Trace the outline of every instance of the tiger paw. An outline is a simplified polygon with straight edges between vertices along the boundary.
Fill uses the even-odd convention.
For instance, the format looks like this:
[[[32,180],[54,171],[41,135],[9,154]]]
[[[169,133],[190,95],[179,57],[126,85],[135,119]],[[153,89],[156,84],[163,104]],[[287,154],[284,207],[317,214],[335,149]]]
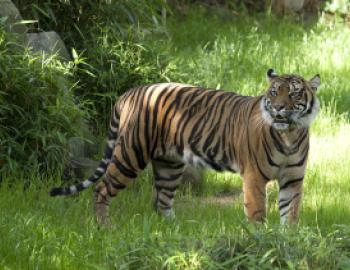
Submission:
[[[166,219],[170,220],[175,219],[175,211],[172,209],[158,209],[158,211],[156,211]]]

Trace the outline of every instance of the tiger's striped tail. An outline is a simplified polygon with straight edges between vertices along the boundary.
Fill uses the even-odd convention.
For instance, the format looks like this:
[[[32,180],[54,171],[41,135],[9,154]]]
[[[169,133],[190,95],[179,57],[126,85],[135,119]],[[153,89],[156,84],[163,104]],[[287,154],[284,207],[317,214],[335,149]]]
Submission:
[[[112,114],[108,136],[107,144],[104,152],[104,156],[101,160],[98,166],[93,175],[84,181],[77,184],[66,187],[56,187],[52,188],[50,192],[50,196],[72,195],[84,190],[90,186],[95,183],[103,176],[107,169],[109,163],[112,157],[113,152],[115,145],[116,139],[118,138],[119,122],[119,117],[116,106],[115,106]]]

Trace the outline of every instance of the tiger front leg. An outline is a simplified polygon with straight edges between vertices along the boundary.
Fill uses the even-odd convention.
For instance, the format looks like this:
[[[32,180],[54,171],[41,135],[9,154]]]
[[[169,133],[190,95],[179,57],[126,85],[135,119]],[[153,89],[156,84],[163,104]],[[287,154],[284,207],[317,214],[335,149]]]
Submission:
[[[164,157],[160,157],[152,161],[152,165],[154,174],[156,195],[155,202],[155,207],[157,212],[163,216],[167,218],[174,218],[175,214],[173,209],[173,205],[175,193],[177,188],[182,182],[182,177],[184,169],[184,164],[180,161],[169,160]]]
[[[247,218],[249,222],[263,222],[265,218],[266,214],[266,181],[260,177],[256,175],[247,175],[243,176],[244,184],[243,182],[244,204],[244,211]]]
[[[298,178],[290,179],[284,179],[279,182],[280,187],[279,194],[279,210],[280,214],[281,224],[285,224],[287,223],[292,224],[298,222],[299,210],[302,196],[303,182],[303,177]]]

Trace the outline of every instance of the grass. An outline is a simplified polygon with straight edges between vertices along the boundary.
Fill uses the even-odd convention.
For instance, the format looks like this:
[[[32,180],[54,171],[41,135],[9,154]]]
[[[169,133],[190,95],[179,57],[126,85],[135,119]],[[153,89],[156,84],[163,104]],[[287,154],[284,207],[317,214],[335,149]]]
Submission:
[[[70,198],[49,198],[47,193],[51,185],[57,185],[57,176],[44,181],[34,175],[31,186],[26,189],[11,176],[4,179],[0,189],[0,269],[350,269],[350,143],[350,127],[348,110],[350,103],[350,62],[345,60],[350,58],[350,30],[346,25],[330,23],[321,19],[318,24],[306,29],[287,21],[277,21],[271,18],[248,17],[230,21],[223,21],[216,17],[194,11],[182,22],[169,22],[169,40],[150,40],[150,45],[158,46],[161,56],[170,59],[163,72],[171,80],[235,90],[247,94],[259,94],[266,88],[265,73],[269,66],[283,73],[299,73],[306,77],[311,77],[317,73],[321,73],[322,85],[319,94],[323,109],[312,127],[311,148],[300,220],[298,226],[280,227],[276,203],[277,195],[277,185],[270,185],[268,192],[269,210],[266,224],[257,226],[246,223],[243,212],[241,189],[242,184],[238,176],[208,172],[201,186],[197,188],[184,188],[179,192],[175,202],[176,220],[165,220],[155,214],[152,207],[152,195],[151,174],[147,171],[132,185],[115,199],[111,207],[113,228],[109,230],[98,228],[93,218],[91,190]],[[231,200],[219,200],[231,196]]]

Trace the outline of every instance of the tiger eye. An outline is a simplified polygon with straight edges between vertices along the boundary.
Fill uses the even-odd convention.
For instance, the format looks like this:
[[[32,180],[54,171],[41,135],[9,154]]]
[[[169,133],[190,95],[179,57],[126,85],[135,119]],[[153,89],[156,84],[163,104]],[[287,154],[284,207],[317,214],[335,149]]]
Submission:
[[[271,89],[269,92],[271,96],[277,96],[277,91],[275,89]]]

